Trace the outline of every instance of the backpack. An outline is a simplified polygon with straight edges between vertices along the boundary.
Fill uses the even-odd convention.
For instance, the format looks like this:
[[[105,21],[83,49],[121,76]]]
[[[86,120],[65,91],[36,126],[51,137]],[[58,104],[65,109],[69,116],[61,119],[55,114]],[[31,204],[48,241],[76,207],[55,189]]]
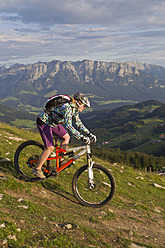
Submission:
[[[52,97],[48,98],[44,105],[44,111],[49,114],[50,114],[52,109],[56,108],[63,105],[63,104],[71,102],[71,97],[67,96],[69,95],[62,94],[58,94],[60,95],[53,95]]]

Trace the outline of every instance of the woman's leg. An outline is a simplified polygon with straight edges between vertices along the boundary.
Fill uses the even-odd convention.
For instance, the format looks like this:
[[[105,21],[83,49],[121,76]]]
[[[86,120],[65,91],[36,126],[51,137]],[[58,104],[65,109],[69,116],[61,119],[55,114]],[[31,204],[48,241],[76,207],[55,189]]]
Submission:
[[[36,170],[41,170],[42,166],[50,155],[53,150],[54,150],[54,146],[49,146],[48,148],[47,146],[41,154],[36,167]]]
[[[52,129],[53,133],[54,133],[62,139],[60,147],[64,149],[66,149],[69,144],[70,138],[70,136],[64,127],[60,124],[58,126]]]
[[[38,128],[44,144],[45,145],[45,149],[44,150],[41,154],[36,167],[34,171],[33,169],[33,174],[42,178],[44,178],[45,177],[42,172],[41,170],[42,166],[50,155],[51,153],[54,149],[54,145],[52,129],[53,128],[46,124],[44,125],[40,125],[42,126],[37,125]]]
[[[67,133],[61,138],[63,139],[61,143],[61,148],[66,149],[67,149],[67,147],[69,144],[70,139],[70,135]]]
[[[57,126],[59,127],[53,128],[53,132],[62,139],[60,147],[63,149],[67,149],[68,144],[69,146],[70,136],[64,127],[60,124]],[[61,158],[59,161],[61,165],[62,161],[64,164],[64,158]],[[63,153],[61,153],[61,156],[63,156]]]

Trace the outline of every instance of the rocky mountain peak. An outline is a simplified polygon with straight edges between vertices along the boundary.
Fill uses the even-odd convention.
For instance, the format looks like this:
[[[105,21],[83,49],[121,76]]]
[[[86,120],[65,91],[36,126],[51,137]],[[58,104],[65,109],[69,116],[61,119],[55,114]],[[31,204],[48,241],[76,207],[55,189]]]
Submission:
[[[95,105],[100,105],[100,99],[105,99],[107,101],[115,99],[145,101],[143,100],[154,99],[164,101],[165,87],[165,68],[159,66],[147,64],[143,64],[139,62],[133,61],[120,62],[120,61],[107,62],[86,60],[80,61],[64,61],[54,60],[49,62],[39,62],[34,64],[22,65],[17,64],[8,68],[0,67],[0,85],[1,89],[0,94],[0,102],[11,104],[13,106],[23,105],[26,99],[27,106],[32,104],[35,106],[41,106],[41,103],[48,95],[65,92],[68,94],[72,94],[76,91],[87,93],[93,99],[95,99]]]
[[[0,67],[0,76],[8,75],[8,74],[12,75],[16,75],[16,74],[21,72],[25,72],[28,74],[29,78],[32,82],[39,79],[40,78],[47,76],[53,77],[62,71],[68,71],[68,72],[79,80],[80,80],[86,76],[81,77],[84,73],[88,76],[93,76],[91,75],[95,72],[100,72],[108,74],[114,74],[120,77],[123,77],[131,75],[138,75],[143,71],[150,73],[148,72],[153,69],[157,71],[157,72],[163,69],[160,67],[148,64],[143,64],[139,62],[134,61],[120,62],[119,61],[109,62],[94,61],[86,60],[74,62],[70,61],[66,61],[62,62],[63,61],[53,60],[55,61],[47,62],[40,62],[30,65],[21,65],[17,64],[7,69],[4,68],[6,67]]]

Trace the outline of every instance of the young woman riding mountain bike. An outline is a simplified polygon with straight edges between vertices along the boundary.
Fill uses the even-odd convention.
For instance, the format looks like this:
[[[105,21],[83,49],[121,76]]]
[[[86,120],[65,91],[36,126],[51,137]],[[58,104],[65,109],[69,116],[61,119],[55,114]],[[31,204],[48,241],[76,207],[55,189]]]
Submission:
[[[32,172],[34,176],[44,179],[45,177],[41,169],[43,165],[54,149],[54,143],[53,134],[55,134],[62,139],[61,146],[62,149],[66,149],[68,145],[70,140],[70,136],[69,134],[66,129],[70,131],[78,140],[83,140],[87,144],[91,142],[96,142],[96,136],[89,131],[83,124],[79,117],[79,112],[82,112],[86,107],[90,107],[90,103],[88,99],[84,94],[80,93],[76,93],[71,100],[71,101],[64,104],[60,106],[51,109],[51,114],[49,114],[45,111],[40,114],[37,118],[36,123],[44,144],[45,148],[41,154],[36,167]],[[76,126],[81,132],[85,133],[85,136],[73,127],[72,122],[74,122]],[[64,158],[60,158],[60,167],[65,163]],[[67,128],[65,129],[63,126],[63,125]]]
[[[67,102],[57,105],[52,101],[48,108],[44,107],[45,111],[38,116],[37,121],[37,126],[41,135],[44,145],[34,140],[29,140],[22,143],[17,149],[15,153],[14,160],[15,167],[20,177],[27,181],[34,182],[42,180],[51,176],[55,177],[60,173],[86,153],[87,163],[78,169],[73,176],[72,183],[72,190],[75,197],[79,203],[85,206],[96,208],[102,207],[112,199],[114,195],[116,186],[114,177],[113,176],[109,169],[100,164],[98,164],[93,161],[90,144],[96,142],[96,136],[89,131],[83,124],[80,119],[78,113],[83,111],[86,107],[90,107],[90,103],[87,97],[83,94],[77,92],[72,99],[69,96],[65,95]],[[68,149],[67,147],[69,143],[70,136],[62,124],[79,140],[83,140],[86,144],[85,146],[73,147]],[[56,136],[63,138],[60,147],[57,144]],[[79,130],[85,133],[84,135],[75,129],[72,124],[72,120],[75,123]],[[53,100],[54,95],[46,104]],[[53,162],[55,166],[51,166]]]

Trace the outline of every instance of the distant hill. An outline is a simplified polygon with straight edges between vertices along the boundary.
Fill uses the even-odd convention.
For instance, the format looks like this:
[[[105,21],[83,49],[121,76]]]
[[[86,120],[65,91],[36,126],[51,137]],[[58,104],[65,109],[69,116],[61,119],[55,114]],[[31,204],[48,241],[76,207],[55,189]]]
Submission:
[[[165,68],[156,65],[144,64],[137,62],[108,62],[92,61],[86,60],[73,62],[69,61],[61,61],[56,60],[48,62],[39,62],[34,64],[26,65],[15,64],[9,68],[0,67],[0,103],[9,106],[14,106],[20,109],[33,113],[39,112],[48,96],[58,93],[64,93],[72,95],[76,92],[82,92],[87,94],[91,100],[93,109],[98,109],[113,108],[121,106],[125,104],[130,104],[153,99],[159,100],[164,102],[165,88]]]
[[[165,152],[165,104],[159,101],[155,100],[150,100],[137,104],[124,106],[113,110],[100,110],[94,111],[90,113],[85,113],[81,115],[85,125],[92,129],[94,133],[98,136],[100,143],[106,147],[117,147],[123,150],[128,150],[144,152],[151,154],[164,156]]]
[[[33,128],[35,124],[36,116],[36,115],[28,113],[28,112],[18,110],[18,109],[10,107],[0,104],[0,121],[12,125],[19,127],[29,128]]]

